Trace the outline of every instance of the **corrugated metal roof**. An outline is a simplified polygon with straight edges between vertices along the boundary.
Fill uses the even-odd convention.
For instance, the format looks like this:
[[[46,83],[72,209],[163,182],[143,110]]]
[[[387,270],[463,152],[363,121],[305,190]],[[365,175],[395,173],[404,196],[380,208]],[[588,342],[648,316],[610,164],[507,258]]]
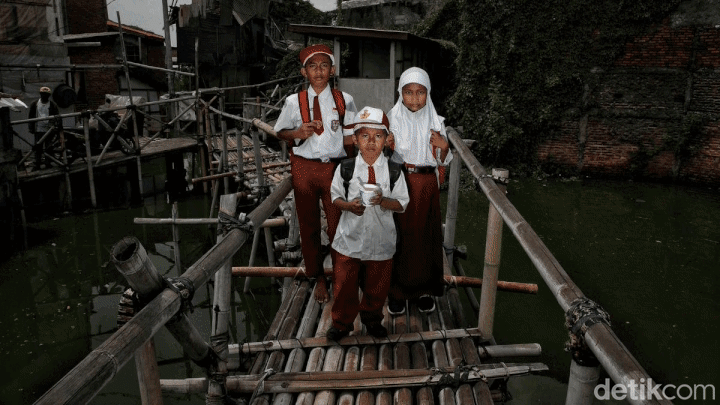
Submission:
[[[87,39],[102,37],[111,36],[118,36],[120,32],[99,32],[97,33],[86,33],[80,34],[64,35],[62,39],[66,42],[69,41],[73,41]]]
[[[143,36],[149,39],[154,39],[164,41],[164,37],[160,35],[134,27],[123,25],[123,32],[130,33],[137,35]],[[116,29],[119,27],[119,24],[116,22],[108,20],[106,25],[111,28]]]
[[[330,39],[337,37],[353,37],[372,38],[396,40],[422,40],[423,38],[414,35],[406,31],[390,30],[382,30],[350,27],[330,26],[295,24],[290,24],[287,31],[314,36],[319,38]]]
[[[18,99],[3,97],[4,98],[0,98],[0,108],[4,107],[8,107],[15,111],[19,111],[17,107],[21,107],[28,108],[26,104],[20,100]]]

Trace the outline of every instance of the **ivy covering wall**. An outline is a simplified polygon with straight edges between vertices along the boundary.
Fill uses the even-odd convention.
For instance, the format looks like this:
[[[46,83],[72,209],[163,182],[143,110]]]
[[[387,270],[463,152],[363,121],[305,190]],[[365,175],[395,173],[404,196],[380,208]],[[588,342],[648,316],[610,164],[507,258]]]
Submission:
[[[626,42],[651,30],[677,7],[680,1],[622,0],[591,1],[587,0],[551,0],[540,2],[533,0],[450,0],[441,11],[417,29],[420,35],[453,41],[459,50],[456,62],[456,86],[447,106],[449,123],[465,128],[465,136],[480,140],[479,156],[482,162],[493,165],[512,165],[516,170],[535,166],[536,148],[540,141],[558,131],[561,119],[569,114],[578,116],[591,107],[586,95],[603,76],[597,74],[609,67],[623,53]]]

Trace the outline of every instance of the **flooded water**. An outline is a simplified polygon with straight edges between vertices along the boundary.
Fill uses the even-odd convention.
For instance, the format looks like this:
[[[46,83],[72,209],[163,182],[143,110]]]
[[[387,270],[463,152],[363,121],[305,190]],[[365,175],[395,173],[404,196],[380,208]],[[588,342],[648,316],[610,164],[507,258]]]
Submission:
[[[527,179],[510,183],[509,197],[585,295],[600,303],[612,316],[613,329],[651,376],[660,384],[720,384],[720,355],[717,347],[720,301],[717,297],[720,262],[720,191],[716,189],[590,180],[562,182]],[[27,250],[22,248],[0,263],[0,294],[4,306],[0,316],[0,347],[3,353],[0,389],[0,402],[7,404],[30,404],[116,330],[117,303],[126,283],[109,262],[109,249],[124,236],[134,235],[142,242],[160,273],[174,278],[181,273],[174,265],[170,226],[162,225],[133,225],[133,217],[170,217],[171,208],[162,197],[147,199],[141,207],[54,218],[29,224]],[[511,381],[512,404],[563,404],[571,357],[562,350],[567,337],[562,310],[506,227],[504,232],[500,280],[538,283],[541,292],[535,296],[498,292],[495,333],[498,343],[541,343],[544,352],[540,360],[552,370],[541,376],[524,377]],[[272,320],[280,302],[279,292],[266,281],[254,281],[252,296],[236,290],[233,335],[234,342],[260,339]],[[462,263],[469,276],[481,277],[488,204],[479,192],[462,193],[456,243],[468,247],[468,259]],[[171,336],[162,330],[155,338],[161,378],[203,377],[205,372],[191,363]],[[135,368],[131,360],[95,398],[91,404],[140,404]],[[183,270],[196,261],[215,241],[215,233],[206,226],[187,226],[180,229]],[[210,336],[209,286],[196,291],[191,319],[203,336]],[[208,216],[210,199],[195,195],[179,202],[180,218]],[[248,248],[235,257],[234,265],[248,265]],[[164,404],[188,403],[186,398],[164,397]],[[204,397],[198,396],[191,401],[200,404]]]

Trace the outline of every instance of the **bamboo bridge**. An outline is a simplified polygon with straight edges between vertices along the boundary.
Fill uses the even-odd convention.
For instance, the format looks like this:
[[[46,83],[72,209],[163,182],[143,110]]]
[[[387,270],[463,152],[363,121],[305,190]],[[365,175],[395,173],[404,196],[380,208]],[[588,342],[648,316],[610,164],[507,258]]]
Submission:
[[[292,224],[298,221],[292,205],[290,174],[284,171],[279,177],[262,171],[284,166],[263,163],[259,151],[259,133],[255,131],[250,139],[241,138],[241,142],[254,144],[258,182],[248,185],[273,190],[249,213],[237,212],[238,202],[246,193],[220,194],[217,219],[138,219],[134,222],[177,225],[207,223],[218,224],[218,242],[178,278],[165,280],[160,277],[137,238],[126,237],[113,247],[112,260],[143,303],[123,326],[52,387],[35,404],[63,404],[88,403],[128,360],[135,359],[143,404],[162,403],[162,393],[183,394],[204,393],[208,404],[227,403],[228,397],[246,404],[414,404],[490,404],[507,400],[507,379],[548,370],[539,362],[516,362],[542,354],[538,344],[496,345],[493,333],[495,292],[535,293],[537,286],[498,280],[503,228],[505,224],[524,249],[567,316],[568,327],[574,344],[566,404],[591,404],[601,366],[617,384],[650,377],[616,337],[603,310],[583,294],[505,195],[506,170],[485,171],[456,130],[448,127],[448,135],[457,156],[450,167],[448,207],[445,222],[445,246],[454,246],[460,165],[464,163],[490,202],[483,279],[466,278],[454,249],[445,249],[446,295],[436,298],[437,311],[424,315],[411,303],[404,314],[395,316],[385,313],[384,323],[390,336],[380,339],[367,335],[358,319],[353,333],[337,342],[328,340],[324,335],[329,326],[332,301],[321,305],[311,298],[315,280],[305,278],[302,266],[275,267],[272,249],[268,248],[270,267],[232,267],[232,256],[254,235],[252,262],[262,228],[267,239],[272,226],[288,226],[288,239],[268,246],[291,244],[297,233]],[[242,277],[257,277],[275,277],[284,281],[282,304],[262,341],[241,344],[229,341],[231,287]],[[207,377],[176,380],[159,379],[152,336],[165,325],[193,361],[207,370]],[[194,291],[212,278],[214,282],[212,333],[208,340],[202,337],[186,316]],[[459,295],[463,289],[477,314],[477,319],[466,319]],[[247,121],[267,135],[275,135],[270,126],[256,118]],[[661,399],[630,400],[638,404],[670,403]],[[223,173],[196,181],[215,181],[217,191]],[[283,216],[272,219],[271,215],[279,209]],[[481,288],[479,302],[472,288]]]
[[[457,157],[450,166],[448,199],[444,229],[446,294],[436,298],[436,310],[426,315],[411,303],[402,315],[385,314],[383,322],[390,336],[381,339],[368,336],[357,319],[354,332],[336,342],[327,339],[332,301],[321,304],[312,299],[315,280],[306,278],[298,250],[299,235],[284,141],[277,152],[264,143],[276,135],[265,119],[283,100],[278,84],[286,79],[262,84],[275,86],[271,95],[279,98],[274,105],[268,99],[245,100],[242,117],[226,112],[225,94],[238,88],[200,89],[196,75],[196,90],[153,103],[170,105],[174,116],[155,134],[141,141],[137,131],[135,135],[140,151],[149,145],[178,144],[182,148],[203,147],[207,153],[198,152],[203,173],[192,181],[214,195],[208,218],[178,219],[176,204],[168,220],[136,218],[135,222],[172,225],[176,265],[182,269],[177,244],[177,226],[204,224],[218,226],[217,243],[178,277],[166,280],[158,274],[141,243],[134,237],[125,237],[112,248],[112,260],[132,288],[120,302],[122,326],[37,400],[35,404],[83,404],[91,401],[125,364],[134,358],[143,404],[161,404],[163,394],[205,394],[207,404],[245,403],[250,404],[490,404],[507,400],[508,379],[549,370],[546,365],[526,359],[541,356],[541,347],[534,343],[497,345],[493,334],[496,293],[536,293],[538,286],[498,280],[503,230],[506,226],[523,248],[565,314],[572,355],[566,405],[590,405],[602,367],[618,385],[651,378],[612,331],[607,314],[583,293],[505,195],[508,172],[502,169],[487,170],[478,162],[457,130],[448,127],[448,136]],[[455,225],[458,215],[459,174],[463,163],[490,202],[483,279],[466,277],[455,248]],[[251,277],[272,277],[283,286],[282,303],[262,342],[230,342],[231,292],[244,276],[246,292]],[[189,358],[207,372],[204,378],[166,380],[159,377],[153,337],[164,326],[180,344]],[[210,337],[203,337],[187,316],[196,289],[213,279],[212,327]],[[84,168],[87,172],[93,207],[95,203],[93,171],[105,159],[135,159],[140,173],[142,153],[129,157],[114,156],[104,151],[95,158],[88,152]],[[196,134],[186,138],[162,138],[172,128],[180,136],[179,118],[190,109],[196,113]],[[233,267],[233,256],[251,239],[253,244],[248,267]],[[261,235],[265,237],[269,267],[254,266]],[[462,290],[477,317],[467,320],[460,298]],[[273,241],[270,227],[287,227],[287,239]],[[665,400],[629,398],[632,404],[667,404]],[[139,114],[151,103],[133,104],[131,95],[128,109]],[[60,172],[51,174],[69,176],[72,166],[62,159]],[[238,209],[241,200],[256,204],[249,214]],[[86,130],[88,118],[97,110],[70,114],[82,118]],[[236,121],[242,129],[226,130],[226,120]],[[213,116],[220,117],[220,129],[215,128]],[[129,63],[123,55],[126,76]],[[296,90],[288,87],[285,96]]]

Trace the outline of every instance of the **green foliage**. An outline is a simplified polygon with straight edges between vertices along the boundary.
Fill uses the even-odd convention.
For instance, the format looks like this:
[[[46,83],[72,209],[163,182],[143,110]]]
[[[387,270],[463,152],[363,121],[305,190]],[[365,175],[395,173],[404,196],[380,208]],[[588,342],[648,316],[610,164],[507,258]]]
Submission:
[[[271,1],[269,13],[272,19],[278,24],[291,23],[302,24],[331,25],[331,17],[327,14],[315,8],[310,2],[302,0],[284,0],[280,2]]]
[[[679,0],[659,2],[651,0],[610,0],[601,2],[586,0],[551,0],[543,2],[532,0],[453,0],[441,12],[443,22],[431,18],[421,28],[427,33],[447,35],[444,39],[455,41],[460,51],[456,62],[457,86],[449,102],[450,122],[465,127],[465,135],[480,140],[480,158],[491,164],[515,165],[522,162],[530,163],[540,140],[556,131],[560,118],[572,108],[584,110],[582,96],[584,86],[592,87],[598,76],[590,71],[608,68],[622,53],[626,42],[633,37],[645,33],[677,6]]]

